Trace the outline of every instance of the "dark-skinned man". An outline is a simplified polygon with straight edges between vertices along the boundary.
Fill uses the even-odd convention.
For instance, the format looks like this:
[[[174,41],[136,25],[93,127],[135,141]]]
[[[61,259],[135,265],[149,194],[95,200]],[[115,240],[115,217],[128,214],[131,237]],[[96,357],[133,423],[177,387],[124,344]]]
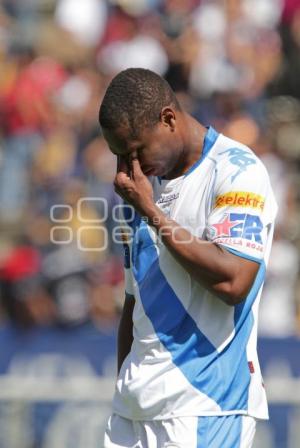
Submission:
[[[222,448],[251,447],[255,432],[256,419],[268,419],[267,404],[256,351],[258,305],[270,250],[277,207],[265,167],[249,148],[218,133],[211,127],[206,128],[181,108],[174,93],[166,81],[151,71],[142,69],[129,69],[120,73],[111,81],[100,107],[99,118],[104,137],[119,163],[114,185],[116,191],[124,201],[123,212],[123,240],[125,251],[125,282],[126,296],[119,329],[118,356],[119,372],[113,404],[113,413],[108,422],[104,444],[105,448],[137,447],[148,448]]]

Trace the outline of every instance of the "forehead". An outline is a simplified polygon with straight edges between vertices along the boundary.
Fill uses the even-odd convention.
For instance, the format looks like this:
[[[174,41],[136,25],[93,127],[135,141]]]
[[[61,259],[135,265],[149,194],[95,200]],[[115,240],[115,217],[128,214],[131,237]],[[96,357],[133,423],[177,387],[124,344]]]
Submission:
[[[103,129],[103,134],[108,144],[110,149],[114,154],[119,155],[124,155],[136,150],[140,147],[144,145],[147,137],[148,131],[140,131],[138,135],[133,136],[127,127],[122,126],[113,130]]]

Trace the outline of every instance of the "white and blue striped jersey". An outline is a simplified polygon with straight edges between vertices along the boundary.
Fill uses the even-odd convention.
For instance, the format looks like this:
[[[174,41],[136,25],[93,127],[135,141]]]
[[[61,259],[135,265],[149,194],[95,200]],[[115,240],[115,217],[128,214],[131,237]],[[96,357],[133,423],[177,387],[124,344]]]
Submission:
[[[194,280],[174,258],[153,229],[136,213],[124,204],[125,268],[126,293],[134,296],[133,329],[134,338],[131,351],[124,361],[117,381],[113,404],[114,413],[132,420],[163,419],[181,416],[210,416],[242,414],[264,419],[268,417],[267,402],[256,351],[258,307],[272,240],[274,223],[277,207],[266,170],[262,163],[249,148],[218,133],[210,127],[207,132],[201,157],[183,176],[170,180],[164,180],[157,177],[152,178],[155,202],[164,213],[200,238],[215,242],[236,255],[259,262],[259,270],[251,290],[243,302],[235,306],[229,306]]]

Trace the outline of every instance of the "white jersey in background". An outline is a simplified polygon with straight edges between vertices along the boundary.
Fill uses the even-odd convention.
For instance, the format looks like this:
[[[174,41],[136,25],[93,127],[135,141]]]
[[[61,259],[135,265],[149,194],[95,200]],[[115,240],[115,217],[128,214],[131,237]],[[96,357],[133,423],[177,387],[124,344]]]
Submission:
[[[157,205],[164,213],[197,236],[223,246],[237,256],[256,261],[260,266],[254,283],[248,295],[243,302],[235,306],[229,306],[194,280],[174,258],[158,237],[155,231],[137,214],[124,205],[125,227],[125,263],[126,293],[134,296],[133,329],[134,339],[131,351],[124,361],[117,382],[113,405],[113,413],[134,420],[151,420],[187,416],[221,416],[233,414],[242,414],[264,419],[268,418],[267,402],[256,351],[258,306],[270,250],[277,207],[265,167],[249,148],[218,133],[211,126],[206,134],[202,156],[183,176],[170,180],[152,178],[155,200]]]

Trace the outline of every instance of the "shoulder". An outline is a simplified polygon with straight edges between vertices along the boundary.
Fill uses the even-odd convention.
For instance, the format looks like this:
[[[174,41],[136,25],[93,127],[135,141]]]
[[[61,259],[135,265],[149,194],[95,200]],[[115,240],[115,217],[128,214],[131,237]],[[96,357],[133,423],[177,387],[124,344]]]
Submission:
[[[242,185],[254,187],[254,186],[261,187],[264,185],[269,184],[269,176],[265,166],[260,159],[250,148],[245,145],[220,134],[214,149],[213,156],[216,165],[217,177],[216,187],[220,187],[224,184],[228,186]]]
[[[275,217],[277,210],[277,205],[275,196],[273,192],[268,173],[266,168],[262,162],[249,147],[221,135],[220,135],[213,153],[216,167],[216,176],[213,191],[213,207],[224,211],[224,207],[229,207],[248,208],[249,210],[258,209],[271,219]]]

